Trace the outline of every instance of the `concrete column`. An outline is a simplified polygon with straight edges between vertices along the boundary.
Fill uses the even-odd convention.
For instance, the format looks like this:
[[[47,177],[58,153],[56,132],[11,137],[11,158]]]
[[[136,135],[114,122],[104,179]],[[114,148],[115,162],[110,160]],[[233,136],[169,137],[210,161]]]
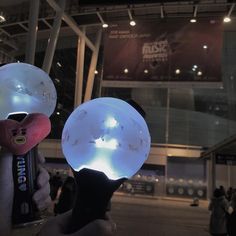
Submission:
[[[80,37],[84,37],[86,44],[93,52],[95,50],[95,46],[93,44],[82,32],[79,28],[75,20],[64,12],[63,15],[63,19],[74,32]],[[47,1],[52,8],[57,11],[60,10],[60,6],[58,5],[57,1],[53,0],[47,0]]]
[[[227,190],[231,185],[231,163],[227,163]]]
[[[212,164],[211,171],[211,198],[213,195],[213,193],[216,187],[216,159],[214,151],[211,155],[211,166]]]
[[[166,109],[166,119],[165,134],[165,143],[168,144],[169,142],[169,130],[170,114],[170,88],[167,88],[167,94]]]
[[[83,81],[84,71],[84,64],[85,46],[85,41],[84,37],[79,37],[78,41],[77,52],[76,72],[76,76],[75,91],[75,95],[74,106],[75,108],[81,104],[82,102]],[[83,31],[85,34],[85,30],[83,27]]]
[[[100,29],[98,32],[96,41],[95,46],[95,50],[93,52],[91,61],[89,70],[87,82],[86,89],[85,93],[84,102],[90,100],[92,95],[93,86],[94,82],[95,73],[94,73],[96,69],[98,56],[99,52],[100,45],[101,41],[102,32]]]
[[[29,29],[27,37],[26,52],[25,58],[25,62],[30,64],[34,64],[35,56],[36,43],[37,39],[38,23],[39,4],[39,0],[30,0],[30,4],[29,19]]]
[[[45,72],[49,73],[51,68],[52,63],[54,54],[56,47],[57,42],[61,24],[62,16],[64,12],[65,4],[65,0],[60,0],[59,6],[60,4],[60,9],[57,11],[56,16],[54,20],[53,26],[51,30],[50,36],[47,47],[46,51],[42,68]]]
[[[207,195],[208,199],[211,199],[213,196],[214,189],[216,188],[216,168],[215,157],[215,153],[211,153],[210,155],[210,159],[211,160],[207,161],[207,184],[208,182],[207,191]]]

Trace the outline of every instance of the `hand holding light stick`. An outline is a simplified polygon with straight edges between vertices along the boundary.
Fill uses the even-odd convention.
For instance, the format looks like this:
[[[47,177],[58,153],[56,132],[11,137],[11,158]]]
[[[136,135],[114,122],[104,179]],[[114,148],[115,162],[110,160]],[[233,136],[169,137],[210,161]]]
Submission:
[[[104,219],[107,206],[113,194],[124,180],[134,175],[141,167],[148,156],[150,149],[150,135],[145,121],[141,115],[130,105],[122,100],[108,97],[94,99],[84,103],[74,110],[66,122],[62,135],[62,149],[67,161],[74,170],[78,190],[76,202],[72,214],[72,219],[68,228],[69,233],[76,231],[95,219]]]
[[[36,159],[35,155],[36,151],[36,145],[46,137],[50,133],[51,125],[49,118],[55,108],[57,96],[55,88],[49,76],[42,70],[32,65],[24,63],[11,63],[0,67],[0,145],[5,147],[14,154],[13,159],[14,196],[12,219],[14,225],[23,225],[38,219],[36,209],[32,200],[32,196],[36,188],[35,183],[37,172]]]

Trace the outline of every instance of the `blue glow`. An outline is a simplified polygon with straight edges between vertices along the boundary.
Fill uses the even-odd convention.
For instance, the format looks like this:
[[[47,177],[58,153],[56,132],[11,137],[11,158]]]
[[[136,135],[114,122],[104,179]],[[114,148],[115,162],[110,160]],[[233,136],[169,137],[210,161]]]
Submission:
[[[0,67],[0,109],[1,111],[0,116],[0,120],[7,118],[10,113],[18,112],[23,111],[27,113],[32,113],[36,112],[46,114],[44,115],[50,116],[53,112],[55,108],[56,104],[57,97],[56,90],[53,83],[48,74],[39,68],[29,64],[23,63],[11,63]]]
[[[77,171],[82,170],[80,169],[87,168],[92,169],[98,171],[100,171],[106,174],[106,175],[109,179],[113,179],[116,174],[109,163],[107,161],[100,157],[99,159],[99,157],[93,160],[89,163],[88,163],[87,167],[86,165],[78,167],[80,168],[75,171]]]
[[[17,90],[17,91],[21,92],[23,88],[20,84],[16,86]]]
[[[128,178],[135,174],[140,168],[148,157],[150,149],[150,134],[146,123],[142,116],[130,105],[122,100],[114,98],[105,97],[91,100],[82,104],[73,111],[67,120],[64,127],[62,135],[62,149],[67,161],[74,170],[78,171],[84,168],[88,168],[100,171],[106,174],[108,178],[115,180],[124,177]]]
[[[118,123],[116,119],[113,117],[107,117],[109,118],[105,121],[105,124],[108,128],[112,128],[117,127]]]
[[[95,144],[96,148],[101,148],[114,150],[117,149],[118,143],[116,139],[112,139],[108,140],[108,141],[101,138],[95,140]]]

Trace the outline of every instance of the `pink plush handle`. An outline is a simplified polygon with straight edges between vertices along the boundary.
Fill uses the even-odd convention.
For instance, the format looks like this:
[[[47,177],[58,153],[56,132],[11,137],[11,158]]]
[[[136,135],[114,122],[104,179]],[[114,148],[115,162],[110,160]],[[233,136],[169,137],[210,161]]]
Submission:
[[[19,122],[14,120],[9,119],[5,120],[0,120],[0,145],[6,148],[10,151],[15,155],[22,155],[26,153],[35,146],[39,143],[50,133],[51,129],[51,125],[50,120],[46,115],[39,113],[33,113],[27,115],[23,120]]]

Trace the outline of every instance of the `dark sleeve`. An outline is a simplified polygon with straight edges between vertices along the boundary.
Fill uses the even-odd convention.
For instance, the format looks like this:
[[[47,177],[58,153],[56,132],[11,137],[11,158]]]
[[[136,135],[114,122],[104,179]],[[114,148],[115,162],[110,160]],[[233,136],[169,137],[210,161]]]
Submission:
[[[225,199],[223,203],[224,210],[227,212],[228,212],[229,206],[229,202]]]
[[[212,203],[211,201],[208,207],[208,210],[211,211],[212,211],[213,206]]]

